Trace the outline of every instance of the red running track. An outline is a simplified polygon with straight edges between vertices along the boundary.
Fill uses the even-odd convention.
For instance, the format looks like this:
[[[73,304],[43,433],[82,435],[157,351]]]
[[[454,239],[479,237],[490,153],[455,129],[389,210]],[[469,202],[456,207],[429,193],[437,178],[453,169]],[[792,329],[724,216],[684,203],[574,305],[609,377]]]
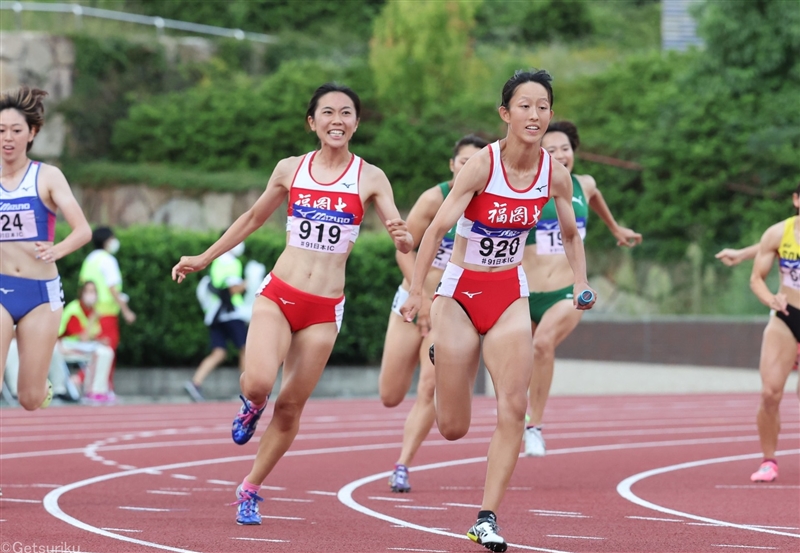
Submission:
[[[465,538],[481,500],[486,452],[495,417],[493,398],[476,398],[471,432],[462,440],[448,443],[434,430],[421,448],[411,472],[412,493],[394,496],[386,481],[399,451],[404,419],[411,402],[390,411],[374,400],[310,400],[295,444],[265,483],[262,526],[242,527],[235,525],[234,488],[249,470],[258,440],[243,447],[231,443],[229,426],[238,406],[232,403],[53,408],[32,414],[16,409],[0,410],[0,553],[45,552],[293,552],[486,551]],[[547,409],[547,457],[520,459],[497,519],[511,551],[604,552],[651,552],[800,551],[800,418],[797,397],[787,395],[783,401],[779,480],[772,484],[752,485],[748,478],[761,462],[754,420],[758,394],[552,397]]]

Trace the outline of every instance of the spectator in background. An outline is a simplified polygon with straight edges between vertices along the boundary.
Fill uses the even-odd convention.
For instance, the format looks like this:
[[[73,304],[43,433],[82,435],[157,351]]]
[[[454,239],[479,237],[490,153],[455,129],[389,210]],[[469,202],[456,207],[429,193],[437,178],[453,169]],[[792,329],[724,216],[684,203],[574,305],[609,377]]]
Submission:
[[[122,293],[122,277],[117,260],[114,256],[121,246],[110,227],[99,227],[92,232],[92,242],[95,249],[88,255],[81,268],[79,278],[80,283],[91,281],[95,283],[97,290],[97,301],[95,308],[101,330],[97,338],[105,338],[115,354],[120,340],[118,317],[120,313],[128,324],[132,324],[136,319],[136,314],[128,307],[128,296]],[[116,363],[112,363],[109,379],[109,397],[114,400],[113,383],[113,374]]]
[[[114,359],[114,350],[110,347],[108,338],[100,336],[102,331],[95,308],[98,300],[98,291],[93,281],[86,281],[79,287],[78,298],[67,304],[64,310],[59,335],[58,351],[66,361],[76,361],[86,364],[83,387],[85,402],[92,404],[110,404],[114,402],[114,396],[109,393],[109,376]]]
[[[244,370],[244,351],[247,334],[246,322],[249,318],[245,306],[243,295],[247,286],[243,276],[243,265],[239,258],[244,252],[245,246],[242,242],[213,261],[210,266],[210,274],[202,279],[198,286],[197,295],[205,313],[204,322],[209,328],[211,351],[201,362],[191,380],[187,381],[184,386],[193,401],[199,402],[206,401],[202,391],[202,385],[206,377],[224,361],[227,355],[227,343],[231,342],[238,351],[240,371]]]

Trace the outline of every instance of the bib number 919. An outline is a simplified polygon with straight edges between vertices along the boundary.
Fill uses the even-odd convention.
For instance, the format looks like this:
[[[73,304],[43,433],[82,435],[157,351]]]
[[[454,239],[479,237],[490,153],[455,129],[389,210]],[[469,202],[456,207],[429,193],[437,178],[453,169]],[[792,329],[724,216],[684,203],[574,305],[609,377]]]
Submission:
[[[299,237],[303,240],[307,240],[310,238],[321,244],[325,239],[330,244],[337,244],[341,237],[341,228],[337,225],[333,224],[327,225],[327,234],[325,223],[320,223],[314,226],[309,220],[303,220],[299,226]]]

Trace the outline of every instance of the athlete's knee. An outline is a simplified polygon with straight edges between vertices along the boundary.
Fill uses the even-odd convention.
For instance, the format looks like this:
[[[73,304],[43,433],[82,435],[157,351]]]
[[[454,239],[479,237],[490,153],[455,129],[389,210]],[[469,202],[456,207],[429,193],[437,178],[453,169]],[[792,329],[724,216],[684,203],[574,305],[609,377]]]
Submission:
[[[287,431],[297,427],[301,415],[306,402],[282,398],[279,397],[276,402],[273,414],[273,420],[280,431]]]
[[[417,400],[418,402],[422,401],[426,403],[431,403],[433,402],[435,387],[435,378],[433,374],[429,376],[420,378],[417,388]]]
[[[274,384],[274,380],[262,375],[243,372],[240,377],[240,384],[243,395],[252,401],[256,401],[260,398],[265,398],[271,394]]]
[[[24,390],[20,389],[18,392],[18,401],[23,408],[28,411],[33,411],[40,408],[47,394],[47,391],[38,391]]]
[[[443,421],[439,420],[437,423],[440,433],[446,440],[453,441],[463,438],[467,433],[469,429],[469,423],[463,423],[459,421],[449,420],[451,421]]]
[[[403,401],[405,394],[390,386],[381,386],[380,391],[380,397],[383,405],[388,408],[392,408],[397,406]]]
[[[777,411],[783,396],[783,390],[777,387],[763,386],[761,394],[761,401],[763,408],[769,411]]]
[[[534,356],[537,362],[555,360],[555,352],[554,341],[551,339],[540,339],[534,338],[533,344]]]
[[[528,402],[527,392],[524,390],[514,390],[506,392],[497,392],[497,401],[498,423],[507,422],[523,421],[527,410]]]

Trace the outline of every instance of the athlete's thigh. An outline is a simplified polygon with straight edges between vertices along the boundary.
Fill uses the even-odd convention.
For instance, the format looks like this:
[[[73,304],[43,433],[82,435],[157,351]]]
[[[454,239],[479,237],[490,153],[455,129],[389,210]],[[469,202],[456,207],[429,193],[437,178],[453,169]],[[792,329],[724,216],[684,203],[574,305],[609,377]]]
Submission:
[[[797,357],[797,343],[791,331],[786,324],[775,316],[771,316],[763,334],[760,363],[759,367],[763,388],[769,390],[782,391]]]
[[[532,368],[533,352],[533,345],[530,337],[529,316],[529,309],[526,298],[521,298],[509,306],[493,327],[485,335],[483,343],[483,355],[488,370],[492,378],[497,395],[519,393],[525,395],[529,386]],[[537,334],[542,330],[540,323]]]
[[[468,406],[479,364],[480,350],[480,336],[464,310],[454,299],[447,297],[439,297],[432,304],[431,315],[433,328],[438,329],[435,334],[435,384],[438,410],[447,405],[458,405],[466,401]]]
[[[4,374],[6,364],[11,342],[14,336],[14,328],[13,319],[6,309],[0,304],[0,385],[2,385],[2,378]]]
[[[389,321],[384,344],[379,381],[381,396],[388,395],[406,396],[419,358],[419,349],[422,338],[415,324],[404,322],[401,317],[392,312],[389,316]]]
[[[290,400],[304,403],[312,393],[327,363],[335,343],[338,334],[337,323],[323,323],[313,325],[294,333],[289,350],[284,363],[282,382],[278,400]]]
[[[55,345],[57,341],[62,309],[52,311],[49,302],[38,306],[32,310],[17,322],[16,335],[20,361],[18,389],[23,390],[31,386],[36,386],[46,379]]]
[[[566,299],[558,302],[548,309],[545,313],[537,326],[534,336],[534,345],[541,347],[550,347],[554,350],[578,325],[582,317],[583,311],[575,309],[571,299]]]
[[[280,366],[286,357],[292,338],[290,326],[277,304],[265,297],[259,295],[254,303],[252,316],[247,335],[245,350],[245,371],[253,373],[265,373],[274,378]]]

